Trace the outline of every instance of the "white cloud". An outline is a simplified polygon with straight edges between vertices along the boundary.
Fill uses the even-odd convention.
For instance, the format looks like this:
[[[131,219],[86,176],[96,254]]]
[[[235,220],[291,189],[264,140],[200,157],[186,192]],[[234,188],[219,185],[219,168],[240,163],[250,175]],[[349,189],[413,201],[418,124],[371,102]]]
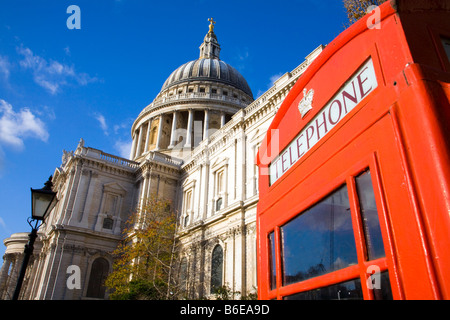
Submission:
[[[283,76],[283,73],[280,73],[276,74],[270,77],[270,81],[269,88],[273,86],[276,81],[282,76]]]
[[[70,56],[71,54],[70,47],[68,46],[63,49],[66,55]]]
[[[24,108],[17,112],[13,109],[12,105],[1,99],[0,100],[0,145],[1,143],[21,149],[24,147],[24,138],[33,137],[45,142],[49,139],[49,134],[43,121],[36,117],[28,108]]]
[[[258,98],[274,85],[277,80],[282,76],[283,76],[283,73],[278,73],[273,75],[269,78],[269,82],[267,86],[267,89],[262,90],[260,89],[257,91],[256,98]]]
[[[133,123],[135,119],[131,118],[126,118],[128,119],[122,119],[124,120],[120,123],[113,126],[114,134],[118,134],[121,135],[125,134],[128,135],[130,130],[130,128]]]
[[[248,48],[245,48],[243,52],[239,51],[238,54],[238,59],[241,61],[243,61],[249,58],[249,52]]]
[[[106,136],[107,134],[108,136],[108,125],[107,125],[105,117],[101,114],[100,113],[96,113],[94,116],[99,123],[101,128]]]
[[[131,151],[132,143],[132,141],[122,141],[120,140],[116,141],[114,148],[118,151],[119,155],[120,156],[124,158],[129,159]]]
[[[2,77],[6,80],[9,78],[11,65],[7,57],[0,56],[0,77]]]
[[[21,67],[32,70],[34,79],[36,83],[47,90],[52,94],[56,94],[62,86],[68,85],[71,81],[83,86],[89,83],[97,81],[97,79],[92,77],[85,73],[77,73],[73,66],[69,66],[53,60],[48,61],[40,56],[36,55],[28,48],[21,47],[17,49],[18,53],[24,57],[19,63]]]
[[[0,225],[4,232],[9,233],[10,233],[10,231],[2,217],[0,217]]]

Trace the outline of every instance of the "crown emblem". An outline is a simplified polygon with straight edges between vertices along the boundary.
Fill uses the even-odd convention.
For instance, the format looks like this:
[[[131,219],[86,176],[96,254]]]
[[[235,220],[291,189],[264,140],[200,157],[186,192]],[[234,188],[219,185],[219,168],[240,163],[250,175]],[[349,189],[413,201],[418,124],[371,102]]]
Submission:
[[[298,106],[298,108],[302,118],[303,119],[308,112],[312,109],[312,105],[314,93],[314,90],[312,89],[308,91],[306,90],[308,89],[304,88],[303,93],[304,93],[304,97],[300,102]]]

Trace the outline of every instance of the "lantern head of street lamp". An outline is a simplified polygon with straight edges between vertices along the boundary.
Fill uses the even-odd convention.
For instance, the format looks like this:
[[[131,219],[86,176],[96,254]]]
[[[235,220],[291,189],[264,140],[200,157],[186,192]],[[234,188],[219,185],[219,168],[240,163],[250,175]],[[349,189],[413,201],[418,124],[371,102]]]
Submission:
[[[44,185],[44,188],[40,189],[31,189],[32,199],[32,219],[37,220],[43,221],[47,215],[54,207],[56,205],[57,199],[56,195],[57,193],[52,190],[53,185],[52,182],[52,176],[50,176],[48,180]]]

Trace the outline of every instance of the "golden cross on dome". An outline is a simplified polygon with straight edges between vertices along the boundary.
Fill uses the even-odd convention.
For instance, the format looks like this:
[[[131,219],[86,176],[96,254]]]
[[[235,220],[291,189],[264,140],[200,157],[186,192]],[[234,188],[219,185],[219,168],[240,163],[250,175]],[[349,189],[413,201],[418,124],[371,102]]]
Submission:
[[[209,32],[213,32],[214,30],[214,25],[216,22],[212,19],[214,18],[209,18],[208,20],[210,23],[209,28]]]

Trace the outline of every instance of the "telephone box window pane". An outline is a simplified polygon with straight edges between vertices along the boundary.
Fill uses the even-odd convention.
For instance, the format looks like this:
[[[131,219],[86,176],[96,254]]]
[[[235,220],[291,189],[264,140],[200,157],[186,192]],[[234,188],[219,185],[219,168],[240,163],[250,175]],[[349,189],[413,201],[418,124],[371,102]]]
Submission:
[[[450,62],[450,39],[446,38],[442,38],[442,42],[446,53],[449,60]]]
[[[367,251],[367,256],[368,260],[373,260],[378,258],[385,257],[385,253],[383,243],[375,198],[370,171],[368,171],[356,178],[356,184],[359,200],[361,212],[361,217],[363,225]]]
[[[372,282],[373,287],[374,299],[377,300],[393,300],[388,271],[384,271],[386,272],[382,272],[379,276],[379,279],[374,282],[379,281],[379,284]]]
[[[284,300],[363,300],[363,295],[361,287],[360,279],[357,279],[349,281],[329,286],[313,290],[299,293],[289,296],[285,297]]]
[[[283,248],[283,284],[286,285],[298,282],[347,267],[351,265],[357,264],[357,257],[348,196],[347,185],[339,189],[316,205],[284,225],[281,229]]]
[[[271,290],[277,289],[276,288],[276,270],[275,247],[275,243],[274,232],[273,232],[269,234],[270,258],[270,269],[271,267],[270,274]]]

